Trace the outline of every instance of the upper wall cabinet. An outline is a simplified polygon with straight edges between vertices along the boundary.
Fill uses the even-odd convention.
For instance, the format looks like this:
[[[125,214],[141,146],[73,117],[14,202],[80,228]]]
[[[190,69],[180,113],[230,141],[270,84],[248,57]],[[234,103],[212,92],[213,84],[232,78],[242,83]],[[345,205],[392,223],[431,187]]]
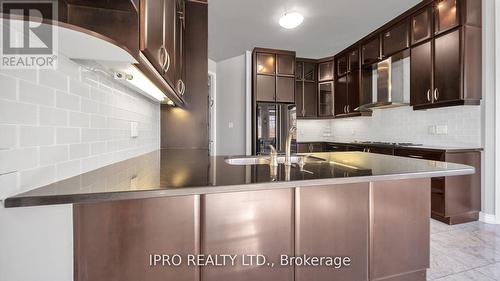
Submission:
[[[318,116],[318,98],[316,74],[317,70],[317,63],[315,60],[305,59],[297,59],[296,64],[296,92],[295,90],[296,98],[297,114],[297,118],[314,118]]]
[[[258,53],[256,54],[257,68],[257,74],[275,74],[275,54],[263,53]]]
[[[382,55],[384,59],[392,55],[409,47],[409,29],[408,22],[406,19],[392,27],[386,31],[382,35]]]
[[[334,65],[333,60],[328,60],[330,61],[327,61],[319,63],[318,68],[318,78],[320,82],[324,81],[328,81],[333,80],[334,76]]]
[[[435,3],[434,10],[434,35],[428,40],[413,46],[411,52],[411,103],[415,109],[422,109],[458,105],[478,105],[482,96],[482,39],[480,21],[481,1],[475,0],[463,0],[451,1],[443,0]],[[414,19],[420,17],[427,10],[423,10],[413,15]]]
[[[432,35],[432,7],[428,6],[411,16],[411,41],[412,45],[417,44],[423,41],[430,39]]]
[[[372,64],[377,62],[381,59],[380,48],[380,37],[381,36],[377,35],[367,41],[362,46],[362,59],[363,65],[365,65]]]
[[[458,26],[459,24],[459,10],[457,0],[438,0],[436,4],[435,13],[434,29],[436,34],[440,33]]]
[[[253,74],[253,97],[256,102],[267,102],[272,103],[276,102],[281,103],[295,103],[295,81],[296,75],[295,56],[295,52],[260,48],[255,48],[253,54]],[[304,70],[300,69],[301,73]]]
[[[156,77],[162,80],[177,96],[182,98],[186,89],[186,85],[184,81],[184,62],[185,58],[184,51],[185,15],[185,0],[140,0],[140,52],[143,54],[140,57],[141,64],[140,68],[145,72],[149,72],[151,77]]]

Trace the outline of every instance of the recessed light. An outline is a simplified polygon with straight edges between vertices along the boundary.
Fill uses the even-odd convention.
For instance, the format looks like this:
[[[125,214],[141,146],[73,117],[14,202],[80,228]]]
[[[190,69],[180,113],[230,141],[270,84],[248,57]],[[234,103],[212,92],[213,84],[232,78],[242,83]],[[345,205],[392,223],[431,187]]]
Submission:
[[[303,22],[304,18],[302,14],[296,12],[292,12],[290,13],[286,13],[280,18],[279,23],[283,28],[290,29],[296,28],[298,26]]]

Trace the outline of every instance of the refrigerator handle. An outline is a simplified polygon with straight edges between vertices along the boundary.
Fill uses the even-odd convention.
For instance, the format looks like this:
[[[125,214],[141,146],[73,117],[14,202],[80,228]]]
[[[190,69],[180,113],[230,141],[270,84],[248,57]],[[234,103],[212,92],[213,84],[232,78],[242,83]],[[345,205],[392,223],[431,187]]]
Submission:
[[[274,105],[276,106],[277,117],[276,115],[276,127],[275,125],[276,131],[275,135],[276,137],[276,144],[278,151],[282,151],[281,135],[282,133],[281,123],[282,113],[282,107],[278,105]]]

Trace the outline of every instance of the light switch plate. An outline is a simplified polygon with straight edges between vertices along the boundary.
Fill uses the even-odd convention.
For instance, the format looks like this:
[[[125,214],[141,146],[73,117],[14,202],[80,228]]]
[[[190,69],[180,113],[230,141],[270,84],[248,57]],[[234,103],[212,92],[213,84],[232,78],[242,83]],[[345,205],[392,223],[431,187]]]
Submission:
[[[131,128],[130,133],[131,131],[130,137],[133,138],[137,138],[138,136],[138,122],[133,121],[132,120],[130,124]]]
[[[234,129],[234,123],[230,121],[228,124],[228,127],[232,129],[233,127]]]

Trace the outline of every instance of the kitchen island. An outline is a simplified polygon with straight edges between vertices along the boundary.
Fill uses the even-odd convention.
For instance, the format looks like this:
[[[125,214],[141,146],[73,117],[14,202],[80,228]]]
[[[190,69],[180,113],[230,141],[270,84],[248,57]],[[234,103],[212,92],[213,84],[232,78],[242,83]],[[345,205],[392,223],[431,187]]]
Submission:
[[[429,261],[430,177],[474,174],[474,168],[464,165],[359,152],[314,153],[303,160],[302,165],[270,167],[264,158],[208,157],[206,151],[188,150],[160,150],[6,199],[4,207],[15,207],[74,203],[74,280],[350,280],[425,280]],[[216,257],[234,256],[234,264],[209,263],[187,264],[187,258],[200,255]],[[323,264],[316,266],[302,263],[309,257],[324,261],[329,259],[343,261],[340,266]],[[185,261],[176,266],[172,264],[175,254]],[[159,264],[155,262],[157,257],[161,257]]]

